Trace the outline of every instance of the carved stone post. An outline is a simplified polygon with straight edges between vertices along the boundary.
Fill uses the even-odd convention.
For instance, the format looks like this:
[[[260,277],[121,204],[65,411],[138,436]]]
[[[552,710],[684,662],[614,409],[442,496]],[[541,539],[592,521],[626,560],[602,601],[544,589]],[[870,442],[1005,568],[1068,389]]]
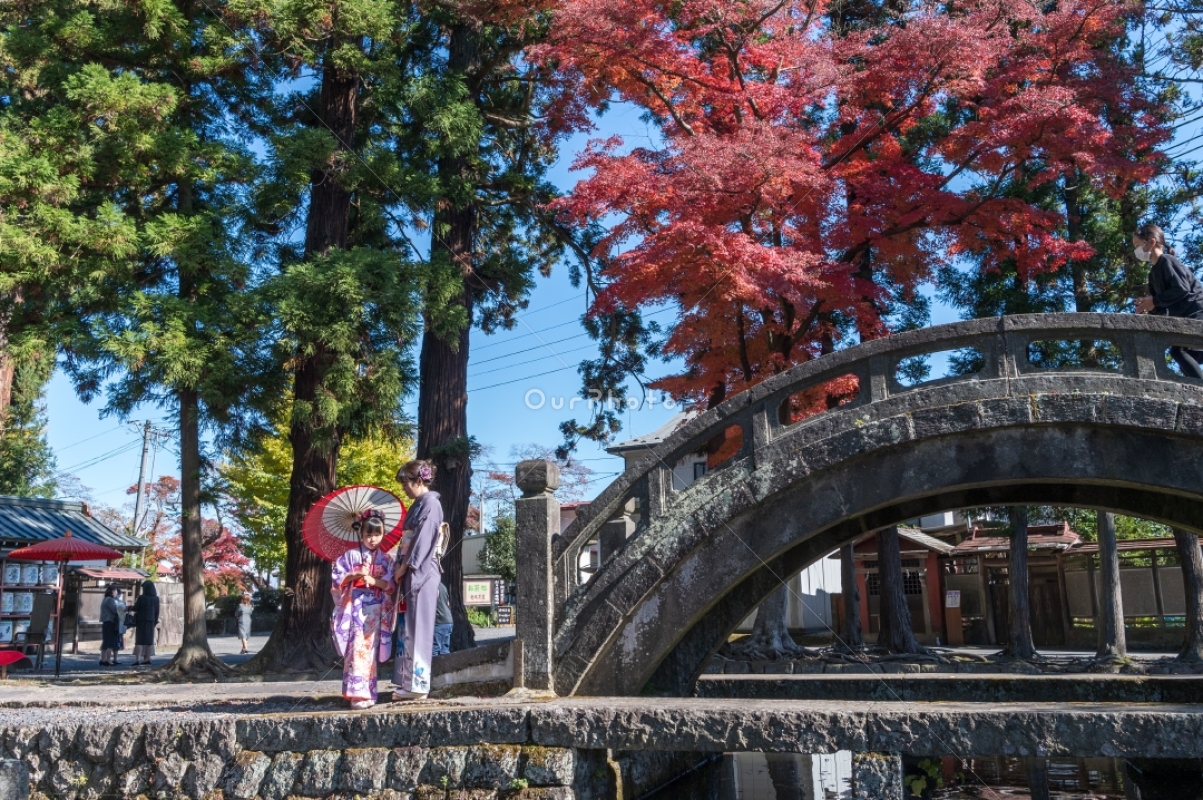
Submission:
[[[521,658],[515,660],[515,685],[531,689],[553,691],[552,639],[554,615],[554,578],[552,556],[552,538],[560,532],[560,504],[553,494],[559,485],[559,469],[556,463],[541,458],[519,462],[515,470],[516,483],[523,495],[515,502],[517,598],[516,635],[520,646]]]

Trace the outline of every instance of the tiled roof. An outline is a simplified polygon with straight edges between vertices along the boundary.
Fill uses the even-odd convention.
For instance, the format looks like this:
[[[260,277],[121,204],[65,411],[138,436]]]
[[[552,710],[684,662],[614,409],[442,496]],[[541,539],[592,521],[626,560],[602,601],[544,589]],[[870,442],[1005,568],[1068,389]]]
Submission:
[[[149,546],[147,541],[111,530],[90,515],[83,503],[66,501],[0,496],[0,543],[23,545],[58,538],[70,529],[74,537],[121,550],[136,550]]]
[[[946,542],[928,535],[917,529],[904,527],[899,527],[899,536],[925,548],[944,555],[951,553],[955,548]]]
[[[1064,551],[1080,543],[1082,538],[1064,523],[1052,525],[1033,525],[1028,527],[1028,550],[1045,550]],[[952,553],[953,557],[988,552],[1004,552],[1010,549],[1010,536],[984,536],[980,535],[982,529],[974,529],[973,535],[956,546]]]
[[[683,424],[697,415],[697,411],[683,411],[675,414],[663,425],[650,433],[618,443],[606,449],[610,453],[616,455],[628,450],[647,449],[654,447],[665,440]]]

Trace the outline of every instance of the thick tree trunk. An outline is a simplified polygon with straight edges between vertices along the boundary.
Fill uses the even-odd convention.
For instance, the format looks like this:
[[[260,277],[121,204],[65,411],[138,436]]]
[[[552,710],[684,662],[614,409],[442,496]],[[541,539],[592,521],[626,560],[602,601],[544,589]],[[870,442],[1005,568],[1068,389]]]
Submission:
[[[1003,654],[1011,658],[1030,660],[1036,656],[1031,630],[1031,618],[1028,585],[1028,518],[1026,508],[1013,506],[1008,509],[1013,530],[1009,554],[1008,570],[1009,586],[1009,640]]]
[[[201,672],[217,675],[228,673],[228,667],[213,655],[207,640],[202,524],[201,519],[201,466],[199,432],[199,402],[196,390],[186,389],[177,392],[181,457],[180,501],[181,505],[181,568],[184,590],[184,621],[182,643],[172,660],[164,669],[175,675],[194,675]]]
[[[851,542],[840,549],[840,561],[844,617],[842,630],[840,636],[843,646],[849,649],[859,649],[864,647],[861,620],[861,600],[856,575],[854,555],[854,546]]]
[[[263,649],[247,666],[247,670],[276,672],[328,670],[338,658],[329,632],[329,618],[332,611],[330,565],[315,555],[304,542],[302,532],[305,516],[314,503],[335,488],[339,441],[315,442],[313,430],[303,421],[293,423],[290,433],[293,455],[289,500],[285,527],[286,539],[285,594],[276,626]],[[312,402],[320,381],[321,365],[311,358],[298,368],[294,383],[295,398]]]
[[[1109,512],[1097,512],[1101,570],[1101,581],[1100,616],[1098,628],[1098,645],[1097,656],[1102,657],[1126,657],[1127,653],[1119,564],[1114,515]]]
[[[1199,537],[1188,531],[1174,528],[1173,532],[1176,543],[1182,571],[1186,605],[1184,643],[1178,658],[1185,661],[1196,662],[1203,661],[1203,553],[1200,549]]]
[[[450,644],[453,651],[475,646],[475,637],[463,602],[462,581],[462,543],[471,493],[471,472],[467,417],[467,372],[469,357],[469,337],[473,316],[474,296],[481,283],[474,271],[475,239],[478,213],[474,200],[458,205],[448,196],[442,197],[436,210],[431,248],[431,261],[444,260],[461,273],[464,287],[458,300],[465,312],[465,326],[457,335],[444,338],[427,324],[421,349],[417,457],[434,460],[438,470],[434,488],[440,493],[445,518],[452,532],[443,564],[443,581],[447,584],[454,625]],[[454,25],[449,42],[448,69],[454,74],[472,75],[479,67],[479,28],[467,23]],[[449,188],[470,180],[470,163],[467,158],[456,156],[439,159],[437,167],[440,186]]]
[[[915,638],[905,593],[898,528],[893,526],[877,532],[880,597],[880,629],[878,644],[893,653],[916,654],[926,652]]]
[[[755,621],[750,635],[724,647],[721,653],[726,657],[751,661],[765,661],[806,656],[810,651],[794,642],[788,630],[787,619],[789,589],[787,581],[771,593],[757,608]]]
[[[310,409],[308,414],[294,416],[290,431],[293,459],[285,533],[286,547],[285,596],[276,625],[264,649],[244,667],[250,671],[286,672],[330,669],[337,659],[328,627],[332,603],[330,595],[330,565],[313,554],[305,544],[302,531],[305,516],[316,501],[336,487],[336,472],[341,435],[335,420],[320,419],[317,401],[329,362],[329,354],[319,346],[311,352],[296,355],[293,404]],[[352,193],[342,184],[342,173],[354,147],[359,79],[342,71],[328,56],[322,70],[322,83],[316,112],[322,120],[314,126],[335,136],[335,147],[328,163],[312,171],[304,254],[308,260],[348,245]],[[331,51],[344,42],[331,42]]]

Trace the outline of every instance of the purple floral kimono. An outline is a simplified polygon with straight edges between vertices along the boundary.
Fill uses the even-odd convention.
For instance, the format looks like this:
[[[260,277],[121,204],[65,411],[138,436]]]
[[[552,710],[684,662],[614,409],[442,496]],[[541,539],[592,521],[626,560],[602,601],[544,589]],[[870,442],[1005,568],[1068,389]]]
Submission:
[[[395,585],[393,579],[393,558],[381,550],[370,551],[361,546],[347,551],[334,562],[332,573],[332,591],[335,607],[332,619],[332,632],[336,649],[344,659],[342,694],[350,701],[377,700],[377,663],[388,660],[392,649],[392,632],[395,615]],[[364,563],[371,563],[371,574],[388,582],[388,590],[343,585],[344,578],[358,572]]]

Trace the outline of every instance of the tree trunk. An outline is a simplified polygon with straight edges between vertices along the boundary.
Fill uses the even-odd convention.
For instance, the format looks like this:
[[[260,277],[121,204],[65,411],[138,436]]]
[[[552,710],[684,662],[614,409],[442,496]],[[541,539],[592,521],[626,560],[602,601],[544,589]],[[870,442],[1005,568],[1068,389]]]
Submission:
[[[1013,506],[1008,509],[1013,530],[1009,554],[1008,572],[1009,584],[1009,641],[1003,653],[1010,658],[1029,660],[1036,656],[1031,631],[1028,583],[1028,518],[1026,508]]]
[[[860,615],[861,601],[856,575],[854,556],[854,546],[851,542],[840,549],[840,560],[844,617],[843,627],[841,633],[842,644],[849,649],[859,649],[864,647]]]
[[[181,463],[180,497],[181,511],[181,570],[184,589],[184,620],[182,642],[174,657],[164,669],[176,675],[192,675],[203,671],[216,676],[228,673],[228,667],[213,655],[207,640],[202,524],[201,519],[201,466],[199,432],[199,400],[195,389],[178,390]],[[181,280],[181,292],[186,291],[187,280]]]
[[[329,631],[329,620],[332,610],[330,565],[314,554],[304,542],[302,528],[306,514],[316,501],[335,488],[339,441],[317,443],[313,430],[303,421],[293,423],[289,434],[294,456],[285,529],[286,539],[285,593],[277,623],[264,649],[246,666],[248,670],[276,672],[327,670],[336,662],[337,656]],[[298,369],[294,383],[295,398],[312,401],[319,383],[322,367],[316,358],[305,361]]]
[[[758,607],[751,635],[723,647],[722,653],[725,657],[750,661],[766,661],[805,656],[810,652],[795,642],[789,633],[787,624],[788,580],[769,595]]]
[[[880,629],[878,644],[893,653],[916,654],[926,652],[915,638],[905,593],[898,528],[893,526],[877,532],[880,597]]]
[[[1199,537],[1188,531],[1174,528],[1173,532],[1177,547],[1182,571],[1186,605],[1184,643],[1178,658],[1183,661],[1198,662],[1203,661],[1203,553],[1200,549]]]
[[[456,336],[445,338],[426,321],[420,359],[417,457],[434,461],[438,469],[434,487],[440,494],[445,519],[451,530],[447,553],[443,560],[443,580],[449,589],[449,601],[454,621],[450,647],[454,651],[475,646],[475,638],[462,597],[462,543],[471,493],[470,443],[467,422],[467,372],[469,357],[469,336],[472,323],[475,291],[480,280],[474,272],[475,236],[478,214],[474,199],[457,206],[447,194],[436,207],[431,248],[431,261],[443,260],[457,268],[463,279],[462,291],[457,301],[464,308],[466,323]],[[469,76],[479,68],[479,28],[463,22],[454,26],[450,35],[448,71]],[[470,181],[471,162],[461,155],[441,158],[437,165],[439,184],[445,190]]]
[[[1102,593],[1098,634],[1098,645],[1097,656],[1121,658],[1127,656],[1119,565],[1114,514],[1099,511],[1097,515],[1100,551]]]
[[[330,358],[320,345],[307,353],[298,353],[294,365],[294,405],[310,409],[307,415],[294,415],[290,430],[293,459],[285,534],[286,548],[285,595],[275,627],[264,649],[243,668],[250,671],[286,672],[330,669],[337,659],[328,627],[333,600],[330,595],[330,564],[315,556],[305,544],[302,531],[305,516],[316,501],[336,488],[336,472],[341,436],[336,421],[320,418],[317,403]],[[352,193],[342,185],[342,173],[347,167],[345,154],[354,151],[359,79],[342,71],[327,55],[322,72],[322,83],[316,113],[322,120],[314,127],[331,132],[337,142],[328,163],[312,171],[304,256],[309,259],[348,245]],[[341,40],[329,43],[329,52],[350,41]]]

